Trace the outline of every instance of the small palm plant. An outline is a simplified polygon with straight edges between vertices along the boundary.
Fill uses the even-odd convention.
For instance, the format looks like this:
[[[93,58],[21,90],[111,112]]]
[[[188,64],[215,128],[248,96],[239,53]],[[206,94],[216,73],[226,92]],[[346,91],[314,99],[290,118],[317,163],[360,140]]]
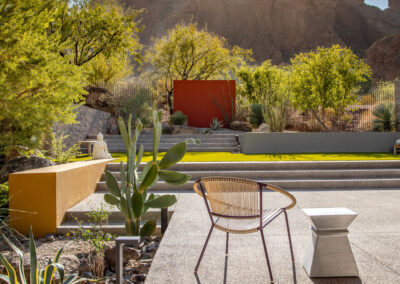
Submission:
[[[104,199],[108,204],[116,206],[125,217],[125,226],[127,235],[138,236],[148,236],[153,234],[157,224],[151,220],[147,221],[144,225],[141,225],[141,219],[143,214],[150,208],[166,208],[171,206],[177,202],[175,195],[167,195],[157,196],[153,194],[148,194],[148,190],[160,179],[164,180],[167,184],[178,185],[186,183],[191,177],[185,174],[173,171],[167,169],[181,160],[186,152],[186,145],[187,141],[179,143],[170,148],[159,162],[157,157],[162,130],[161,118],[162,116],[162,110],[157,110],[153,106],[152,113],[154,131],[152,160],[145,164],[139,173],[141,161],[144,151],[142,144],[137,152],[137,141],[142,129],[142,123],[137,119],[133,135],[131,129],[131,116],[129,117],[127,128],[121,116],[118,119],[119,129],[127,151],[127,167],[121,162],[120,167],[121,187],[114,175],[110,171],[105,171],[106,183],[110,193],[104,194]]]
[[[390,103],[383,103],[379,105],[374,109],[373,114],[376,118],[373,122],[373,129],[376,131],[392,131],[395,126],[395,116],[394,107],[393,103],[389,102]]]
[[[30,253],[30,283],[34,284],[45,283],[52,283],[54,276],[56,270],[60,277],[60,283],[65,284],[70,284],[82,282],[86,280],[74,274],[66,276],[63,265],[58,262],[61,255],[66,246],[70,244],[70,243],[65,244],[57,253],[52,262],[51,259],[48,265],[43,269],[39,270],[36,252],[36,247],[31,228],[29,237],[30,241],[29,243]],[[18,256],[19,260],[19,278],[16,271],[2,254],[0,254],[0,260],[7,272],[7,275],[0,275],[0,279],[11,284],[20,284],[18,283],[26,284],[27,282],[24,270],[24,260],[22,251],[7,238],[3,234],[3,237]]]

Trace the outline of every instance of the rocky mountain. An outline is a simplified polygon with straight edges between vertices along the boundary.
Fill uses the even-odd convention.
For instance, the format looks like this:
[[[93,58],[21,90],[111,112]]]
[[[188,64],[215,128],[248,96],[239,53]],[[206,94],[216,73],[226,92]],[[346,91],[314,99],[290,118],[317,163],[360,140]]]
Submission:
[[[390,8],[383,11],[375,7],[366,5],[363,0],[121,0],[126,7],[141,8],[146,8],[146,13],[143,18],[145,29],[141,36],[143,44],[151,44],[151,37],[160,37],[177,23],[193,20],[199,23],[200,27],[207,26],[208,30],[226,38],[230,45],[238,45],[244,48],[251,48],[257,61],[270,59],[275,63],[287,62],[294,54],[321,46],[329,46],[337,43],[345,46],[349,46],[360,56],[364,57],[368,48],[376,41],[384,37],[400,33],[400,0],[389,0]]]

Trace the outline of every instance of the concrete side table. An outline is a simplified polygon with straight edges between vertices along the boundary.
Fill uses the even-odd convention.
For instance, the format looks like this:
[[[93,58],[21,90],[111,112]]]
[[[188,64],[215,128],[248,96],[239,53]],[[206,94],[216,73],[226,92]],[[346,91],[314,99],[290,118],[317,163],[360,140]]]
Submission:
[[[346,208],[311,208],[307,209],[303,209],[303,211],[311,223],[311,238],[304,257],[303,266],[310,277],[335,277],[358,276],[358,269],[347,237],[348,231],[348,227],[358,214]]]

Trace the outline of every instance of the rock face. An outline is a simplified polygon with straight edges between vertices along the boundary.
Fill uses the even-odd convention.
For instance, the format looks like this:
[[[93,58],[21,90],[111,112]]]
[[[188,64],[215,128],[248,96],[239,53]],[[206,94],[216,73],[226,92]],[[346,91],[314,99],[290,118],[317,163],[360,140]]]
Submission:
[[[1,168],[0,173],[0,183],[5,183],[8,179],[8,175],[11,173],[23,171],[33,169],[51,166],[55,165],[55,163],[44,158],[32,155],[33,156],[28,157],[22,156],[16,157],[10,160]]]
[[[400,79],[400,35],[395,35],[391,36],[385,37],[373,43],[371,47],[367,50],[366,57],[366,63],[373,68],[373,76],[374,80],[393,80],[397,78]]]
[[[208,30],[226,38],[230,44],[252,49],[256,60],[260,62],[269,58],[275,63],[287,62],[294,54],[316,48],[318,46],[329,46],[333,44],[338,44],[351,47],[358,55],[363,57],[366,51],[373,42],[385,36],[400,33],[400,0],[390,0],[390,8],[382,11],[375,7],[366,5],[363,0],[282,0],[277,1],[267,0],[200,0],[151,0],[121,0],[126,6],[136,8],[145,8],[147,11],[143,18],[145,29],[140,36],[144,44],[151,44],[151,38],[157,38],[165,34],[166,30],[183,21],[188,22],[192,19],[198,22],[200,27],[207,25]]]

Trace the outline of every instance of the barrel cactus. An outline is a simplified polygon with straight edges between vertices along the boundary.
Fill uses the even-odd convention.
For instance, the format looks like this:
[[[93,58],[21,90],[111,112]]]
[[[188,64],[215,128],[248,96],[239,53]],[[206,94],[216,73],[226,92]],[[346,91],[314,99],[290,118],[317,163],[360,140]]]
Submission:
[[[168,168],[179,162],[182,159],[186,152],[187,141],[179,143],[170,148],[159,162],[157,157],[162,130],[161,118],[162,114],[162,110],[157,110],[153,106],[152,113],[154,131],[152,160],[148,162],[141,168],[140,165],[144,150],[143,144],[137,150],[137,141],[143,126],[139,119],[136,122],[135,128],[132,134],[131,116],[129,117],[127,126],[121,117],[118,118],[119,129],[127,151],[127,163],[125,168],[124,163],[120,162],[120,170],[121,184],[119,185],[114,175],[110,171],[105,171],[106,183],[110,193],[104,194],[104,199],[108,204],[116,206],[122,213],[125,218],[126,235],[143,236],[149,236],[155,231],[156,225],[155,221],[150,220],[141,226],[141,219],[143,214],[150,208],[166,208],[171,206],[176,203],[176,199],[175,195],[165,195],[159,196],[152,194],[148,194],[148,190],[161,179],[170,184],[175,185],[180,185],[185,183],[192,178],[188,175],[174,171],[168,170]]]

